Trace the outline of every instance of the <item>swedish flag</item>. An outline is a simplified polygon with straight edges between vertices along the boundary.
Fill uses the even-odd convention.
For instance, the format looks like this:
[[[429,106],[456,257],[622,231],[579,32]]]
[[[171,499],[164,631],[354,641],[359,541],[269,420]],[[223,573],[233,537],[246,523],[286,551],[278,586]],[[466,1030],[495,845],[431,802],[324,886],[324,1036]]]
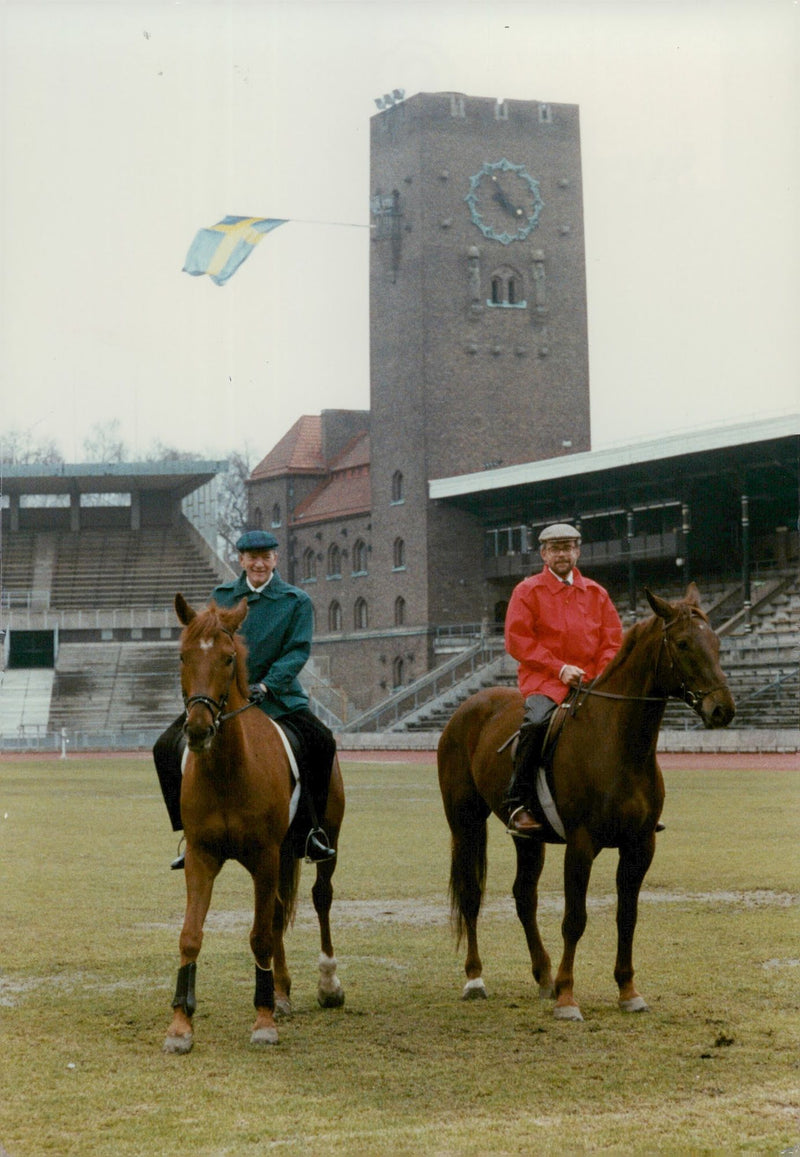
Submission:
[[[266,233],[285,223],[285,219],[276,219],[253,217],[227,216],[211,227],[201,229],[196,235],[187,255],[183,270],[193,276],[207,275],[218,285],[224,285],[250,254]]]

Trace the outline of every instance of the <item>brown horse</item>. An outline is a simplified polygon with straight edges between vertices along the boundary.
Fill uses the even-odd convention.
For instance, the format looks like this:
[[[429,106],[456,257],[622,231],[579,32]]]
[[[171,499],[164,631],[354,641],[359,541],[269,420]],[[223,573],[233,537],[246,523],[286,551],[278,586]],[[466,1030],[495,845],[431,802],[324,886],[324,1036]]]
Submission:
[[[654,855],[656,826],[664,800],[664,786],[656,755],[657,736],[668,697],[684,699],[700,716],[707,727],[725,727],[734,716],[734,704],[719,662],[719,642],[699,605],[698,589],[691,584],[684,599],[673,604],[646,591],[654,616],[629,628],[617,655],[593,684],[578,690],[556,714],[561,728],[546,781],[551,798],[534,805],[547,831],[543,839],[515,839],[517,870],[513,890],[517,914],[525,931],[535,980],[543,997],[556,996],[555,1017],[582,1020],[573,991],[574,952],[587,924],[586,897],[593,861],[602,848],[617,848],[617,953],[614,976],[619,989],[619,1007],[628,1013],[648,1008],[634,986],[632,952],[640,887]],[[503,796],[512,774],[511,740],[523,720],[523,696],[511,688],[493,688],[478,692],[458,708],[444,730],[438,747],[438,770],[445,811],[452,835],[450,893],[457,934],[467,938],[465,999],[485,996],[476,930],[486,876],[487,818],[492,810],[503,820]],[[536,924],[537,888],[545,857],[545,842],[565,843],[563,953],[555,979]]]
[[[215,879],[226,859],[239,860],[254,880],[255,912],[249,941],[256,963],[254,1045],[277,1043],[276,1014],[290,1015],[290,980],[282,938],[294,911],[299,872],[289,831],[293,779],[289,758],[276,724],[256,707],[249,709],[245,644],[236,632],[247,614],[246,599],[230,610],[212,604],[203,612],[194,611],[179,592],[174,605],[183,630],[180,643],[181,683],[187,714],[185,732],[188,747],[181,790],[181,810],[186,841],[185,867],[187,906],[180,941],[180,966],[173,1006],[174,1014],[163,1049],[168,1053],[187,1053],[193,1044],[192,1019],[196,1004],[194,987],[196,964]],[[321,932],[319,1003],[324,1007],[339,1007],[344,1001],[330,934],[331,881],[336,859],[318,863],[312,894]],[[336,847],[344,810],[344,790],[337,760],[332,771],[324,825],[332,847]]]

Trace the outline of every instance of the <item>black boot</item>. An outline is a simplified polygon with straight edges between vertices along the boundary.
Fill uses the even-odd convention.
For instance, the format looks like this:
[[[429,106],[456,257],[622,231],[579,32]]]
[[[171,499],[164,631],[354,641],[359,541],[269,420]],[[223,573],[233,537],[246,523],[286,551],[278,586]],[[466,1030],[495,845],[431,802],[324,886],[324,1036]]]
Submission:
[[[337,849],[331,847],[324,829],[314,825],[307,835],[305,843],[305,857],[306,862],[320,863],[335,858]]]
[[[534,782],[545,736],[549,723],[549,717],[543,721],[536,723],[523,723],[520,731],[517,749],[515,753],[512,778],[506,791],[503,805],[507,823],[507,830],[512,836],[524,838],[541,834],[544,829],[532,813],[530,805],[534,795]]]

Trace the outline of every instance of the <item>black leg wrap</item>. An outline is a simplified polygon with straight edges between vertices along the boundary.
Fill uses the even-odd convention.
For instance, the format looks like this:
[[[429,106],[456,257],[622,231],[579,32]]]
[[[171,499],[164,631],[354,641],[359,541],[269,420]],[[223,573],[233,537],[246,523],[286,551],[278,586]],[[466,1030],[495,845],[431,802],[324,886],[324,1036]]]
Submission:
[[[274,991],[274,978],[272,969],[262,969],[256,964],[255,970],[256,978],[254,1001],[254,1006],[257,1008],[263,1007],[274,1011],[275,1004]]]
[[[186,1016],[191,1018],[195,1012],[196,1006],[195,988],[196,962],[191,962],[179,967],[175,995],[172,1002],[172,1008],[181,1008]]]

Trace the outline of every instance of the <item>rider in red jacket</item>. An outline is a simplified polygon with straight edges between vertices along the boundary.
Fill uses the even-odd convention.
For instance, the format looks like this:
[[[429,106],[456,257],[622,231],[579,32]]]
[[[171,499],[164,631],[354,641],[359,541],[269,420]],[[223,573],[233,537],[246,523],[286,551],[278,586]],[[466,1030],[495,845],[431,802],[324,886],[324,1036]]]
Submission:
[[[514,774],[507,793],[508,829],[512,835],[529,836],[542,830],[529,808],[543,740],[554,709],[581,680],[589,681],[598,676],[620,648],[622,630],[619,616],[605,588],[582,575],[576,565],[580,552],[580,532],[565,523],[545,527],[539,537],[544,570],[520,582],[511,596],[505,623],[506,651],[518,662],[518,684],[525,701],[525,714],[514,764]]]

